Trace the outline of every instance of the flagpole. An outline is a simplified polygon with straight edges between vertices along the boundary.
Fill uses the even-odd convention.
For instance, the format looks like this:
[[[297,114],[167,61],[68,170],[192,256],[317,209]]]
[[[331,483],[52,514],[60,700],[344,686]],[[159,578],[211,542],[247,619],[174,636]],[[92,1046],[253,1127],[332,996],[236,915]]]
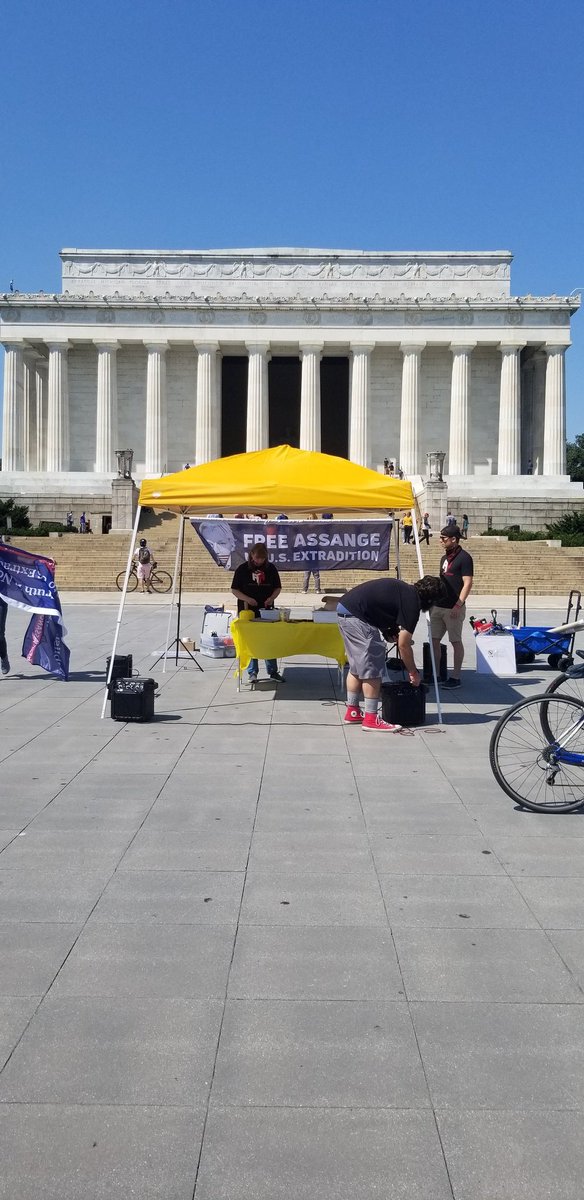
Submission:
[[[431,621],[429,611],[426,616],[429,647],[433,678],[438,719],[438,724],[443,725],[443,718],[438,683],[436,666],[431,629]],[[416,511],[413,507],[411,511],[413,529],[420,579],[424,573],[416,516]]]

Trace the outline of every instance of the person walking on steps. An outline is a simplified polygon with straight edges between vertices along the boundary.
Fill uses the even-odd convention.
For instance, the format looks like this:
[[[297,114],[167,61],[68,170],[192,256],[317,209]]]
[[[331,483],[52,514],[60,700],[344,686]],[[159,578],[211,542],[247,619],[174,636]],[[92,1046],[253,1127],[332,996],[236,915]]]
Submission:
[[[380,579],[358,585],[343,595],[337,606],[339,625],[349,664],[347,679],[347,706],[343,721],[353,724],[360,724],[364,731],[399,732],[401,726],[384,721],[378,713],[382,676],[385,664],[386,647],[382,634],[397,641],[399,652],[411,684],[416,687],[420,685],[420,675],[416,667],[412,647],[412,637],[421,611],[427,611],[443,594],[444,589],[441,579],[433,576],[425,576],[411,585],[397,579]],[[364,714],[360,706],[361,691],[364,698]]]
[[[440,604],[433,606],[430,613],[431,629],[435,662],[440,662],[440,644],[443,637],[447,634],[453,650],[453,668],[451,676],[442,685],[443,689],[453,690],[461,687],[461,669],[464,657],[464,649],[462,635],[466,613],[465,601],[472,590],[474,566],[472,557],[460,547],[461,530],[456,526],[447,524],[441,531],[440,538],[444,552],[440,562],[440,574],[446,586],[446,593]]]
[[[259,618],[260,610],[273,608],[274,602],[281,590],[281,580],[276,567],[269,561],[265,543],[256,543],[251,547],[247,560],[236,569],[233,577],[231,590],[238,600],[238,613],[249,608],[254,612],[254,616]],[[274,682],[284,682],[283,676],[279,673],[276,659],[266,659],[265,664],[268,676]],[[247,671],[249,683],[256,684],[258,677],[259,665],[257,659],[251,659]]]

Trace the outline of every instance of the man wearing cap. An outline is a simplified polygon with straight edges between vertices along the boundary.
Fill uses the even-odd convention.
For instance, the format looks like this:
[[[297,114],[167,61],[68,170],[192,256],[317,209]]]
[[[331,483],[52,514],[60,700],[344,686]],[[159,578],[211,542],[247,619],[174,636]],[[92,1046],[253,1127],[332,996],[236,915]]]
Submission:
[[[446,593],[441,606],[433,606],[430,611],[431,631],[435,661],[439,663],[441,639],[447,634],[453,650],[453,667],[451,676],[442,685],[444,689],[453,690],[461,686],[461,670],[464,657],[462,634],[466,612],[465,602],[472,589],[474,566],[472,557],[460,545],[461,532],[457,525],[447,524],[441,531],[440,538],[444,552],[440,562],[440,575],[446,587]]]

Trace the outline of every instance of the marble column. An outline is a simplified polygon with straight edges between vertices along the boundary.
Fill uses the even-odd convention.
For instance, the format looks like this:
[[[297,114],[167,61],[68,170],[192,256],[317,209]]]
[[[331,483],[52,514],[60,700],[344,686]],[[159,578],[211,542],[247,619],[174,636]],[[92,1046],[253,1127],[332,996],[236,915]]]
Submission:
[[[251,452],[266,449],[269,443],[269,396],[268,367],[270,348],[268,343],[259,344],[253,343],[246,346],[249,355],[248,368],[246,442],[246,451]]]
[[[501,345],[499,347],[502,356],[500,386],[498,457],[497,474],[502,475],[519,475],[521,470],[521,432],[520,409],[520,357],[522,346]]]
[[[49,360],[48,373],[46,469],[50,472],[68,471],[70,467],[69,402],[68,387],[68,351],[70,342],[48,342]]]
[[[36,391],[36,354],[32,351],[24,353],[23,376],[23,433],[22,437],[23,451],[23,467],[26,472],[37,471],[37,430],[36,426],[37,416]]]
[[[320,366],[323,344],[318,344],[304,344],[299,347],[301,354],[301,385],[300,428],[299,449],[321,452],[321,409]]]
[[[400,435],[400,458],[399,465],[407,477],[419,472],[418,456],[418,414],[420,362],[425,343],[414,344],[402,343],[400,349],[403,355]]]
[[[2,470],[7,471],[23,470],[24,463],[23,446],[23,403],[24,381],[24,342],[3,342],[5,350],[3,406],[3,431]]]
[[[220,439],[221,415],[219,385],[220,379],[218,356],[219,350],[219,343],[195,343],[198,354],[197,376],[196,440],[195,455],[196,466],[220,456]]]
[[[36,424],[36,434],[37,440],[36,455],[37,471],[46,471],[47,445],[47,425],[48,359],[39,356],[36,360],[35,367]]]
[[[470,474],[469,439],[469,427],[471,355],[476,343],[463,345],[451,344],[450,348],[453,356],[451,384],[450,428],[448,463],[447,475],[466,475]]]
[[[157,475],[167,470],[167,405],[166,382],[166,360],[167,344],[162,342],[144,342],[148,353],[147,367],[145,475]]]
[[[108,474],[114,472],[117,466],[115,456],[118,438],[117,364],[118,342],[95,342],[98,353],[96,430],[95,453],[95,471]]]
[[[533,373],[533,447],[532,458],[534,474],[542,474],[544,459],[545,401],[545,391],[547,360],[545,350],[538,350],[533,357],[534,366]]]
[[[370,356],[376,345],[374,343],[367,345],[351,346],[352,354],[349,429],[349,460],[367,467],[370,464]]]
[[[566,426],[565,383],[565,346],[546,345],[547,363],[545,377],[545,405],[543,475],[561,475],[566,473]]]

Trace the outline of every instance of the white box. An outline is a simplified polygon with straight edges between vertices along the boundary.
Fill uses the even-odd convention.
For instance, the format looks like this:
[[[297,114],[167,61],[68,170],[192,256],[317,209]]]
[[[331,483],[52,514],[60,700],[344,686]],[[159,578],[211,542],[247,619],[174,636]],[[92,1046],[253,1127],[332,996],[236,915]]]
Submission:
[[[479,634],[476,638],[476,669],[479,674],[494,675],[501,678],[515,677],[517,673],[515,651],[515,640],[512,635],[502,634]]]
[[[314,610],[313,615],[313,619],[314,623],[331,623],[338,624],[338,614],[335,612],[323,610]]]
[[[279,610],[271,609],[260,609],[260,616],[261,620],[271,622],[276,622],[280,621],[280,614]]]

